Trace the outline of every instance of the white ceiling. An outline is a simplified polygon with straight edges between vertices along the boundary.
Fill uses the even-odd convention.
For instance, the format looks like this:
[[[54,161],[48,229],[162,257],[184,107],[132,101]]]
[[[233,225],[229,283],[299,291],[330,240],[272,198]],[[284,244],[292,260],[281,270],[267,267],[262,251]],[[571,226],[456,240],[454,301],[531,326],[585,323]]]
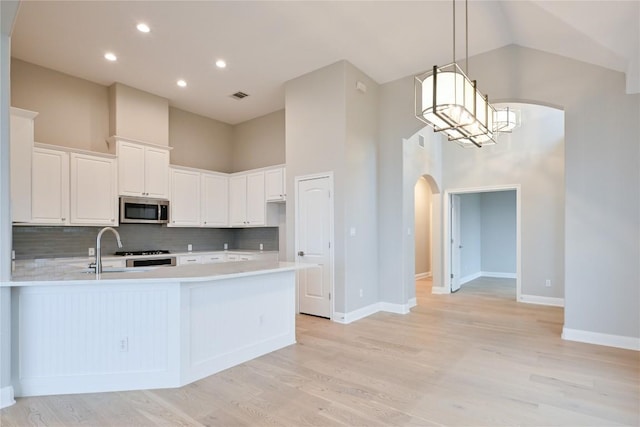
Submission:
[[[284,108],[284,82],[342,59],[347,60],[381,84],[452,61],[452,4],[451,0],[413,1],[255,1],[22,1],[12,36],[12,57],[105,85],[119,82],[167,98],[173,106],[225,122],[234,124]],[[526,0],[494,1],[470,0],[469,5],[469,57],[513,43],[546,51],[627,73],[627,92],[638,92],[640,88],[640,0],[614,1],[532,1]],[[457,57],[463,59],[464,1],[457,1],[458,32]],[[139,33],[134,26],[142,20],[151,26],[150,34]],[[238,90],[251,96],[239,102],[228,96]],[[118,55],[118,62],[109,63],[102,56],[108,50]],[[218,70],[213,63],[223,57],[229,64],[225,70]],[[178,78],[187,79],[189,87],[182,89],[175,85]]]

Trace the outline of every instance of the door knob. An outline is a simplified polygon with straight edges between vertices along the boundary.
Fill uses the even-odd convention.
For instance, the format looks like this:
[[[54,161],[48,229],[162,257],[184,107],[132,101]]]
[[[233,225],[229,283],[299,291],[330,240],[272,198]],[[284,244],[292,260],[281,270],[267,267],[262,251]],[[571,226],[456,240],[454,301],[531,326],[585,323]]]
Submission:
[[[304,251],[299,251],[298,254],[298,256],[303,256],[305,255]]]

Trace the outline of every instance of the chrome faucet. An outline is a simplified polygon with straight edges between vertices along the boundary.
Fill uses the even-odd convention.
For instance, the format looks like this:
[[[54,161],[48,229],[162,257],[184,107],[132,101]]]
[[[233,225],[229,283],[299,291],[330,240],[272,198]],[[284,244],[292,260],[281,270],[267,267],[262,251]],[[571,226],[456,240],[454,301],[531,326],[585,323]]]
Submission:
[[[118,248],[122,248],[122,243],[118,231],[111,227],[105,227],[100,230],[97,236],[96,241],[95,267],[96,274],[102,273],[101,250],[101,238],[105,231],[109,231],[113,232],[116,236]]]

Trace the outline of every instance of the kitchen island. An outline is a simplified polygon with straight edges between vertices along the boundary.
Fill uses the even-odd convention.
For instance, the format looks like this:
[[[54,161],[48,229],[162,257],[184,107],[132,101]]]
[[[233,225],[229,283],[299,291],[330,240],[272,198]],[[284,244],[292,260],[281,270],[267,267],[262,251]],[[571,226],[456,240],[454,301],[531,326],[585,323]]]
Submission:
[[[256,357],[295,343],[295,264],[257,261],[163,267],[144,271],[109,272],[98,275],[71,270],[56,280],[38,280],[37,274],[25,279],[1,283],[12,288],[12,382],[16,396],[26,396],[179,387]]]

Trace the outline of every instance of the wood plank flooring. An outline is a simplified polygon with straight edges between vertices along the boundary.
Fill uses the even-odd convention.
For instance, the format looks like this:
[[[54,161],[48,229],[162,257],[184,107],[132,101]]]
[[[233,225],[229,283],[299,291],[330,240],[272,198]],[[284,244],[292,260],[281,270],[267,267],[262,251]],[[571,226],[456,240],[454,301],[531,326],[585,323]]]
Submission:
[[[380,313],[349,325],[343,325],[304,315],[297,318],[297,344],[178,389],[20,398],[15,405],[0,411],[1,427],[26,426],[335,426],[587,426],[640,425],[640,353],[560,340],[564,312],[561,308],[515,303],[515,285],[510,279],[477,279],[451,295],[431,295],[430,280],[417,281],[417,306],[407,315]]]

